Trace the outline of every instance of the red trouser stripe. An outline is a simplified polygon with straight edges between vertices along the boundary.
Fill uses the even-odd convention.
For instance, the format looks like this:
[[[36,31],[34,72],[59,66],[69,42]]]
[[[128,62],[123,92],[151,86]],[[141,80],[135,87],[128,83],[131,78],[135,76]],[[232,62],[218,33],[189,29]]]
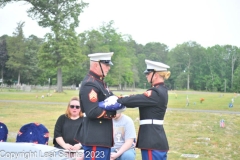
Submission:
[[[94,156],[90,155],[92,158],[92,160],[95,160],[95,155],[97,147],[95,146],[93,146],[92,149],[92,153],[94,153]]]
[[[150,150],[148,150],[148,156],[149,160],[152,160],[152,151]]]

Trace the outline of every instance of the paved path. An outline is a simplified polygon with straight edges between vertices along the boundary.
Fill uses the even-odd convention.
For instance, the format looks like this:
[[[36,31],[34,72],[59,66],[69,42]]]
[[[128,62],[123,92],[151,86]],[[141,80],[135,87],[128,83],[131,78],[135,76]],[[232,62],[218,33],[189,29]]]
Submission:
[[[240,114],[240,112],[236,111],[231,111],[215,110],[203,110],[193,109],[189,109],[173,108],[169,108],[166,110],[171,111],[179,111],[192,112],[196,112],[211,113],[216,113],[231,114]],[[66,107],[67,103],[61,102],[45,102],[33,101],[17,100],[0,100],[0,104],[2,102],[12,103],[11,102],[17,103],[15,102],[20,103],[28,103],[43,104],[52,104],[65,105]]]

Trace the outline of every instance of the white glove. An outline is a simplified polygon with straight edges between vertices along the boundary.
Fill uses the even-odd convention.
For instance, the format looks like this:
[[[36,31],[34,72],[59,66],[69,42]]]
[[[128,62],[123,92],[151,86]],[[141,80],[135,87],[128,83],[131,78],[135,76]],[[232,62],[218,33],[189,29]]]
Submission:
[[[107,105],[108,106],[116,104],[117,102],[118,97],[113,95],[114,96],[111,96],[104,100],[106,106]]]
[[[110,111],[115,111],[124,107],[123,105],[117,102],[118,97],[116,96],[111,96],[109,97],[103,101],[99,102],[98,105],[100,108]]]

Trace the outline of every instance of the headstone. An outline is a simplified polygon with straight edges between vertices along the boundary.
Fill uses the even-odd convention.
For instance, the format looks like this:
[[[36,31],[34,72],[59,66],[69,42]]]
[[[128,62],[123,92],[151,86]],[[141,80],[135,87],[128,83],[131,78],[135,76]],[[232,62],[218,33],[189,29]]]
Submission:
[[[188,158],[198,158],[200,156],[197,154],[182,154],[181,157]]]
[[[30,92],[31,90],[31,86],[24,86],[24,91]]]

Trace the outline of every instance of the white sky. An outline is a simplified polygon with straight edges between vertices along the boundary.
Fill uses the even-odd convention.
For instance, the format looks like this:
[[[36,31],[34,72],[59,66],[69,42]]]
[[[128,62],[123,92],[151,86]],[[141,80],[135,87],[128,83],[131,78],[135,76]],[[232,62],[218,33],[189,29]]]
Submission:
[[[97,29],[103,22],[108,23],[111,19],[115,23],[113,27],[116,28],[118,33],[127,34],[131,35],[136,42],[144,45],[149,42],[158,42],[166,44],[171,48],[177,45],[191,40],[195,41],[205,47],[212,46],[216,44],[223,45],[228,44],[240,47],[240,0],[82,0],[85,2],[89,3],[89,7],[85,8],[83,13],[79,16],[80,22],[79,26],[76,31],[79,33],[91,29]],[[0,37],[4,34],[12,35],[12,34],[17,26],[17,22],[25,21],[24,33],[27,37],[32,34],[42,38],[49,30],[38,26],[37,22],[28,17],[26,11],[31,5],[25,5],[21,2],[16,3],[8,4],[2,9],[0,9]]]

